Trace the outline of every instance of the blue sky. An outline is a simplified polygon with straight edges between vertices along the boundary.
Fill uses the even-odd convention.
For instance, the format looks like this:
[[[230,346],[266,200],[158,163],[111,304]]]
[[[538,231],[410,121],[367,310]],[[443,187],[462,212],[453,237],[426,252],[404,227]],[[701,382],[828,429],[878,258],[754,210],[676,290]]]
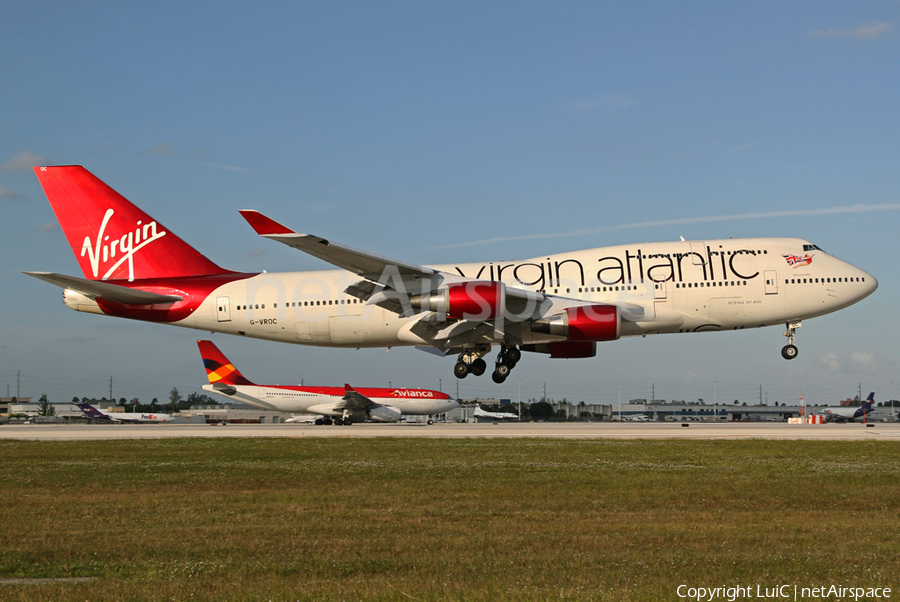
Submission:
[[[461,396],[534,397],[546,386],[551,397],[609,403],[622,398],[657,398],[754,401],[761,385],[770,402],[795,400],[804,389],[812,403],[826,403],[875,389],[879,400],[900,396],[896,253],[900,208],[900,86],[897,78],[900,2],[825,3],[398,3],[341,2],[327,3],[9,3],[0,22],[0,284],[0,395],[15,394],[18,370],[24,395],[48,394],[53,401],[106,394],[112,376],[114,397],[165,398],[172,386],[187,394],[206,381],[194,341],[208,333],[79,314],[63,307],[58,289],[20,274],[24,269],[80,273],[30,166],[38,164],[81,164],[222,266],[245,271],[320,269],[324,264],[254,234],[236,210],[256,208],[296,229],[418,264],[523,258],[574,249],[646,241],[754,236],[798,236],[872,273],[881,285],[873,296],[841,312],[809,321],[798,331],[799,358],[781,360],[782,329],[629,339],[601,345],[594,359],[562,361],[528,354],[504,386],[471,377],[459,383]],[[422,386],[457,391],[451,361],[405,348],[354,351],[301,347],[215,335],[211,337],[249,378],[263,382]]]

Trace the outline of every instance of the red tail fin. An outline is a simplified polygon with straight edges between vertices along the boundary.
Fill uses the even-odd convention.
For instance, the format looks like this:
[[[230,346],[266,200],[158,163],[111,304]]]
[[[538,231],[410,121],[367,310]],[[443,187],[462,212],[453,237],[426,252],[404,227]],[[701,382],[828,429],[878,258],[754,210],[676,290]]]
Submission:
[[[211,341],[205,340],[198,340],[197,342],[207,373],[210,384],[220,383],[230,385],[253,385],[253,383],[244,377],[230,362]]]
[[[81,166],[61,166],[57,167],[36,167],[35,171],[39,180],[86,278],[94,280],[127,280],[229,273],[212,262],[101,181]]]

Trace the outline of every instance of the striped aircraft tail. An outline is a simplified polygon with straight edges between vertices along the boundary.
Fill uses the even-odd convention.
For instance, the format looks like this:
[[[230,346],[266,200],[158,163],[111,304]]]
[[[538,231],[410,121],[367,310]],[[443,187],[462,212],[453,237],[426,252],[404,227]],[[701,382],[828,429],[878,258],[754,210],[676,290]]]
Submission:
[[[197,342],[210,384],[239,385],[255,385],[243,376],[237,369],[211,341],[205,340],[198,340]]]

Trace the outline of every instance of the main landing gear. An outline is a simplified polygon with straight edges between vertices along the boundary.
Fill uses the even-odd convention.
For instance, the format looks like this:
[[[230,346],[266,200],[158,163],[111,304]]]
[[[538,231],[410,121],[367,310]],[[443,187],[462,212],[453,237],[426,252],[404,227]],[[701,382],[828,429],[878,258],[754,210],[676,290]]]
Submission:
[[[352,424],[352,419],[348,417],[347,418],[339,417],[333,418],[326,416],[327,417],[319,418],[315,419],[314,424],[317,425],[348,425],[348,426]]]
[[[791,360],[797,357],[798,353],[798,349],[795,344],[795,339],[796,329],[802,326],[801,322],[791,322],[786,324],[787,329],[783,336],[788,337],[788,345],[783,347],[781,353],[783,358],[787,360]]]
[[[483,357],[491,349],[489,347],[465,352],[459,355],[458,360],[454,367],[454,375],[458,378],[464,378],[470,373],[476,376],[482,375],[486,370],[487,364]],[[495,368],[492,374],[492,380],[499,384],[504,382],[521,357],[521,351],[515,346],[502,345],[496,360]]]

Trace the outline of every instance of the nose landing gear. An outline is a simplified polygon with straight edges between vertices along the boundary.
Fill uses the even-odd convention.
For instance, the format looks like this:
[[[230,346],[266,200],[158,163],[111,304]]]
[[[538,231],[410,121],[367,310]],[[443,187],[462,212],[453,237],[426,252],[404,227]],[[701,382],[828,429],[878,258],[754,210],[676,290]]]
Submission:
[[[787,360],[791,360],[797,357],[798,353],[798,349],[795,344],[795,339],[796,329],[802,326],[802,322],[791,322],[786,324],[787,329],[783,336],[788,337],[788,345],[783,347],[781,353],[783,358]]]

